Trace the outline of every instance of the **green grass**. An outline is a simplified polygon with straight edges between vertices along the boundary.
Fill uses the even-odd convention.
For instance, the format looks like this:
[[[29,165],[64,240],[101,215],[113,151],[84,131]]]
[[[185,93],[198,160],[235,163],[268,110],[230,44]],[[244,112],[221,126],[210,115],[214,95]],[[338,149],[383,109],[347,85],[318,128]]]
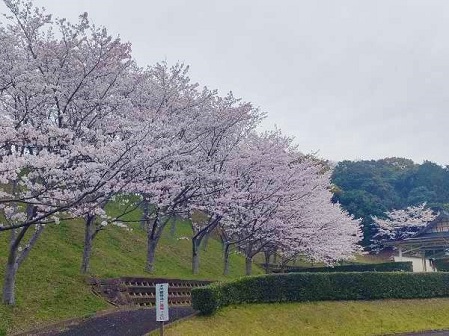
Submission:
[[[0,336],[6,331],[15,332],[37,327],[65,319],[92,315],[93,313],[110,307],[104,300],[93,295],[84,277],[79,275],[82,251],[83,233],[83,224],[79,221],[47,227],[33,250],[18,272],[17,287],[17,305],[11,309],[0,304]],[[178,223],[176,237],[170,237],[167,231],[162,238],[156,255],[155,272],[150,275],[144,271],[145,262],[146,240],[145,234],[136,223],[131,232],[112,226],[99,233],[94,243],[91,270],[92,275],[102,278],[124,276],[156,276],[180,278],[225,279],[222,275],[222,261],[221,244],[212,238],[209,242],[207,250],[201,252],[201,264],[200,273],[194,277],[191,273],[191,248],[190,241],[181,237],[191,237],[191,230],[187,223]],[[8,234],[0,233],[0,285],[2,285],[7,254]],[[244,258],[234,253],[231,258],[231,266],[229,278],[237,278],[244,274]],[[254,273],[263,273],[259,268],[254,267]]]
[[[301,336],[340,335],[344,336],[377,335],[392,333],[449,328],[449,299],[428,299],[424,300],[394,300],[372,301],[318,302],[304,303],[258,304],[228,307],[221,310],[211,317],[198,316],[175,324],[166,329],[165,336],[203,336],[249,335],[256,336],[262,335]],[[153,332],[150,336],[155,336],[158,334]]]

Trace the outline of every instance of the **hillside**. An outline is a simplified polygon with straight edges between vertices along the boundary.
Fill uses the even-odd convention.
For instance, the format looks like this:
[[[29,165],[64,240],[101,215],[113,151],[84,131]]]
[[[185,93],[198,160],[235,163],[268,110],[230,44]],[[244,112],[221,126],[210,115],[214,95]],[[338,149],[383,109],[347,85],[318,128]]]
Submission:
[[[90,315],[97,311],[112,307],[101,299],[93,295],[83,276],[79,274],[82,253],[83,227],[80,222],[75,221],[47,227],[38,243],[24,263],[18,274],[16,307],[10,308],[0,305],[0,336],[5,329],[12,331],[25,330],[64,319]],[[145,234],[137,224],[129,226],[133,228],[131,232],[111,225],[97,236],[94,245],[91,268],[92,275],[102,278],[132,275],[150,276],[144,271],[146,244]],[[223,279],[221,245],[217,240],[210,239],[206,252],[202,251],[200,272],[196,277],[192,276],[190,259],[191,249],[190,241],[185,238],[190,236],[191,230],[187,223],[178,222],[176,237],[171,237],[167,230],[164,235],[157,252],[154,276],[209,279]],[[244,275],[244,258],[237,254],[232,254],[229,279]],[[7,255],[7,234],[0,234],[0,285],[3,281],[4,271]],[[254,273],[261,273],[260,268],[254,267]]]

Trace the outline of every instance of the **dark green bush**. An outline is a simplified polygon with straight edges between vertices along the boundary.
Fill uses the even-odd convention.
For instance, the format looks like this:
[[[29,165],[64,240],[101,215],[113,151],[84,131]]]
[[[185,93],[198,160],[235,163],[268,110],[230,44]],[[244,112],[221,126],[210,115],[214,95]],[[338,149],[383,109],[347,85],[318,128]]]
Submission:
[[[236,281],[219,283],[200,288],[192,289],[192,298],[193,308],[204,314],[211,314],[221,307],[232,304],[249,303],[317,301],[328,300],[348,300],[401,299],[442,297],[449,296],[449,273],[426,273],[376,272],[348,273],[301,273],[275,274],[242,278]]]
[[[284,269],[283,271],[288,273],[293,272],[358,272],[393,272],[400,271],[411,272],[413,271],[412,262],[386,262],[388,263],[366,264],[356,264],[346,265],[331,267],[313,267],[309,268],[289,266]],[[280,269],[273,269],[273,272],[277,273],[281,271]]]
[[[438,260],[434,260],[434,264],[436,267],[438,271],[442,271],[446,272],[449,271],[449,259],[436,259]]]

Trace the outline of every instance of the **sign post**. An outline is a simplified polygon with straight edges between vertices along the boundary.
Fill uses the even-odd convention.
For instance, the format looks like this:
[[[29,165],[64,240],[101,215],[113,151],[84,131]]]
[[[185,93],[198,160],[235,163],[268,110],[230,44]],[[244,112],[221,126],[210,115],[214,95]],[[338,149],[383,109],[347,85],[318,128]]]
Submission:
[[[168,297],[168,283],[162,283],[160,284],[156,284],[156,321],[161,322],[160,329],[160,335],[163,336],[164,334],[164,322],[168,321],[169,320]]]

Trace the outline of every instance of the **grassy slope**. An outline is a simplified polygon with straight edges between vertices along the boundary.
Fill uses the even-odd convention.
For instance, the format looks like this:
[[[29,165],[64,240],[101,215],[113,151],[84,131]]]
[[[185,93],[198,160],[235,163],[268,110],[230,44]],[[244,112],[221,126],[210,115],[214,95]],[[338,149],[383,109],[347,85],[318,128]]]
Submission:
[[[373,335],[424,330],[449,328],[449,299],[431,299],[427,300],[391,300],[363,302],[364,301],[296,303],[274,304],[258,304],[224,308],[212,317],[198,317],[175,324],[166,330],[166,336],[191,336],[261,335],[304,336],[339,335],[346,336]],[[152,332],[152,336],[158,335]]]
[[[17,306],[11,309],[0,304],[0,336],[2,328],[12,331],[24,330],[63,319],[90,315],[99,310],[109,308],[107,303],[91,294],[89,286],[85,285],[85,280],[79,273],[82,252],[83,228],[81,222],[72,222],[46,228],[40,240],[19,271],[17,286]],[[146,243],[144,232],[136,224],[132,232],[112,226],[100,233],[95,240],[91,268],[93,275],[100,277],[115,277],[129,275],[149,276],[144,272]],[[180,237],[190,237],[191,231],[187,223],[179,223],[177,230],[177,237],[173,238],[166,232],[157,251],[154,276],[161,276],[185,278],[192,278],[190,264],[190,241]],[[206,252],[202,252],[200,274],[194,278],[209,279],[225,279],[222,275],[221,246],[218,241],[211,239]],[[0,285],[2,285],[7,254],[7,234],[0,234]],[[241,256],[234,254],[231,260],[231,272],[229,278],[235,278],[244,275],[244,260]],[[261,270],[255,267],[255,273],[261,273]]]

